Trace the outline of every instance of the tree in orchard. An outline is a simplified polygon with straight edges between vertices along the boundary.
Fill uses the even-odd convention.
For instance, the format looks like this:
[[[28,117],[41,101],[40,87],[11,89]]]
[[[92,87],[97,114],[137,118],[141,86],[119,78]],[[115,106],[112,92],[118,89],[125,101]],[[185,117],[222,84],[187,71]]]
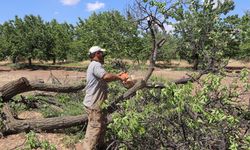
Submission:
[[[224,58],[230,58],[235,52],[239,50],[239,45],[240,43],[236,28],[228,22],[225,21],[225,18],[221,18],[225,15],[230,11],[234,9],[234,5],[233,1],[226,1],[221,4],[219,0],[216,7],[214,1],[210,0],[206,0],[202,2],[198,0],[192,0],[190,1],[180,2],[177,9],[170,14],[176,21],[175,26],[175,35],[179,38],[179,42],[178,48],[180,56],[188,61],[193,64],[193,70],[208,68],[212,70],[225,66],[227,62]]]
[[[76,37],[77,39],[75,43],[79,45],[80,44],[82,45],[81,49],[81,53],[87,54],[87,50],[94,45],[99,45],[105,48],[110,52],[109,56],[117,58],[122,58],[127,57],[132,55],[131,49],[135,49],[141,46],[142,42],[139,37],[137,31],[137,26],[129,21],[129,17],[127,18],[119,13],[121,12],[115,11],[102,12],[98,14],[94,13],[87,19],[83,20],[79,18],[79,23],[77,23],[76,30]]]
[[[65,23],[59,24],[54,18],[52,21],[48,23],[48,28],[49,32],[48,32],[53,42],[53,46],[48,49],[48,52],[49,58],[53,60],[53,64],[57,63],[56,62],[56,60],[66,60],[68,56],[71,52],[71,48],[70,47],[71,43],[73,40],[73,26],[69,24]]]
[[[46,30],[44,29],[46,28],[44,22],[40,16],[28,15],[27,14],[24,18],[23,23],[24,21],[24,29],[25,31],[23,32],[24,46],[23,50],[25,51],[25,57],[28,58],[28,62],[31,67],[32,63],[32,59],[36,59],[38,54],[39,53],[43,50],[45,42],[43,41],[47,38],[45,35]]]
[[[250,11],[248,11],[245,13],[246,14],[242,16],[239,29],[240,29],[243,37],[243,40],[240,46],[241,52],[240,50],[241,54],[240,52],[240,58],[242,58],[246,60],[249,60],[250,56]]]
[[[19,59],[23,57],[25,54],[24,48],[25,46],[25,39],[23,36],[24,31],[25,33],[24,23],[22,19],[17,16],[15,16],[15,19],[4,22],[1,29],[2,38],[1,42],[2,48],[1,50],[4,55],[5,58],[8,57],[12,60],[13,63],[17,63]]]

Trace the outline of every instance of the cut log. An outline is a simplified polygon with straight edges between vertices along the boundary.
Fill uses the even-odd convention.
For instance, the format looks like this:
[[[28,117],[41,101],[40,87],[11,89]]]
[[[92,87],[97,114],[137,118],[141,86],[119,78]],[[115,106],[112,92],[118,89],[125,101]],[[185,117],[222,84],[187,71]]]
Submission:
[[[74,92],[81,90],[85,88],[85,84],[84,83],[80,83],[76,85],[62,85],[46,84],[39,81],[38,80],[29,82],[30,81],[23,77],[19,79],[8,83],[3,86],[0,90],[3,101],[7,101],[13,97],[14,96],[21,93],[31,91],[38,90],[40,91],[55,92],[67,93]]]
[[[8,129],[3,132],[4,133],[10,134],[33,130],[36,131],[47,131],[49,130],[60,129],[74,126],[81,125],[82,125],[87,122],[87,115],[79,115],[77,116],[71,116],[57,117],[41,119],[23,120],[16,120],[5,124],[7,128]]]
[[[24,92],[30,88],[29,83],[29,81],[25,78],[23,77],[19,79],[8,83],[6,84],[0,89],[1,95],[3,99],[4,100],[9,99],[18,94]]]
[[[24,120],[20,120],[14,119],[14,118],[12,114],[8,105],[6,103],[3,108],[3,112],[5,115],[6,119],[4,123],[5,124],[5,128],[1,131],[3,134],[11,134],[15,133],[24,132],[32,130],[37,131],[47,131],[56,129],[60,129],[74,126],[79,125],[85,125],[83,124],[87,123],[87,115],[69,116],[58,117],[39,119]]]

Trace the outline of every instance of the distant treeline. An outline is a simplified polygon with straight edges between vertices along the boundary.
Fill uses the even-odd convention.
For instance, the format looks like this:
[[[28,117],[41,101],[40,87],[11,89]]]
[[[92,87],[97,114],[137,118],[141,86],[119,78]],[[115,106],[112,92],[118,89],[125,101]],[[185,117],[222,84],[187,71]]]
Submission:
[[[0,25],[0,60],[10,59],[13,63],[17,63],[22,60],[28,60],[30,65],[32,65],[32,60],[54,61],[53,62],[68,60],[73,61],[79,61],[88,59],[87,50],[94,45],[98,45],[107,49],[108,57],[115,58],[125,58],[137,61],[136,62],[148,60],[152,46],[150,33],[140,28],[140,18],[136,17],[129,11],[124,15],[119,12],[114,10],[100,13],[94,13],[88,18],[83,20],[80,17],[78,22],[74,25],[67,23],[59,23],[54,19],[48,22],[43,20],[40,16],[26,15],[23,19],[17,16],[12,20],[7,21]],[[197,4],[186,2],[190,7],[185,8],[180,4],[172,14],[169,14],[170,18],[175,21],[171,23],[166,20],[166,25],[171,25],[174,29],[164,36],[159,29],[157,37],[168,36],[166,44],[158,52],[158,60],[166,61],[177,58],[184,59],[194,64],[194,69],[198,69],[210,65],[218,67],[218,64],[223,63],[224,58],[230,58],[245,59],[250,58],[250,13],[246,12],[242,17],[236,15],[232,16],[220,17],[235,8],[233,3],[226,3],[224,7],[215,9],[211,6]],[[161,13],[164,15],[164,11]]]

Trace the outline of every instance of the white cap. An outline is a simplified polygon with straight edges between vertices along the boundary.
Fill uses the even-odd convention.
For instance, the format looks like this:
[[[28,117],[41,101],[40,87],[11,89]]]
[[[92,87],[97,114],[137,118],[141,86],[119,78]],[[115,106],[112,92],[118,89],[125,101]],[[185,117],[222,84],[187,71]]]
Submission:
[[[107,50],[100,48],[102,47],[96,46],[92,46],[89,50],[89,54],[94,53],[100,51],[105,52]]]

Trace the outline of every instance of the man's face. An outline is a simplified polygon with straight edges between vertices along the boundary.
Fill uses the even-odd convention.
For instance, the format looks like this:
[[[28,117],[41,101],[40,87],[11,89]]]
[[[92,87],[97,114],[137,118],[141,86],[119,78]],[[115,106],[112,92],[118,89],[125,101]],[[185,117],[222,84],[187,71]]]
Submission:
[[[104,62],[104,56],[105,56],[103,52],[102,51],[98,51],[97,53],[96,51],[96,55],[99,60],[103,65]]]

